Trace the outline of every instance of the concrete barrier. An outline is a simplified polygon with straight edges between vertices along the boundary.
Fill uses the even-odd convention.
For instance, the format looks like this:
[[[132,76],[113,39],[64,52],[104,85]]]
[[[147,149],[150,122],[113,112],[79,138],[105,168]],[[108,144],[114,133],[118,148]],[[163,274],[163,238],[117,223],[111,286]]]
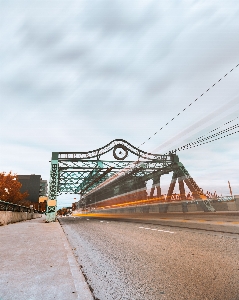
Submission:
[[[183,207],[182,203],[172,203],[174,204],[169,204],[167,212],[181,212],[183,211]]]
[[[195,203],[189,203],[191,204],[186,204],[187,208],[187,212],[202,211],[204,210],[200,207],[200,206]]]
[[[149,213],[159,213],[159,205],[157,204],[152,204],[154,205],[149,205]]]
[[[236,210],[239,210],[239,195],[235,195],[234,197],[235,201]]]
[[[96,210],[95,213],[107,213],[111,214],[118,213],[123,213],[127,214],[136,213],[156,213],[179,212],[185,212],[183,213],[192,212],[207,212],[209,211],[203,200],[197,200],[192,202],[188,201],[168,202],[155,204],[143,205],[139,205],[132,207],[113,208],[109,209],[100,210]],[[239,195],[235,195],[233,200],[229,201],[225,201],[211,200],[210,202],[215,211],[239,211]]]
[[[228,211],[234,211],[239,210],[239,206],[237,209],[236,204],[236,202],[234,201],[229,201],[231,202],[227,202]]]
[[[3,225],[7,225],[7,224],[19,222],[28,220],[41,217],[43,215],[36,213],[20,212],[4,211],[0,211],[0,226]]]
[[[212,201],[212,203],[211,203],[213,207],[214,207],[216,211],[226,211],[230,210],[228,209],[229,205],[228,207],[229,202],[224,202]],[[236,211],[235,202],[235,201],[231,202],[230,201],[231,207],[233,210],[233,205]]]

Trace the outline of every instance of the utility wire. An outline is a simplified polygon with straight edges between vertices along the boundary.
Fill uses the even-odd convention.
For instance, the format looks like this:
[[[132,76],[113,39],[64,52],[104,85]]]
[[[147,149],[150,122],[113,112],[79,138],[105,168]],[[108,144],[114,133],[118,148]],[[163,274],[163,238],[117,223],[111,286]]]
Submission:
[[[206,142],[196,145],[193,145],[189,148],[196,147],[197,147],[203,144],[209,143],[220,139],[223,138],[224,138],[231,135],[238,133],[239,131],[237,131],[232,133],[231,133],[223,136],[210,141],[206,141]],[[187,149],[189,149],[188,147]],[[185,150],[184,148],[183,150]]]
[[[210,131],[206,134],[205,134],[195,140],[198,140],[210,133],[215,131],[224,126],[236,120],[238,117],[234,118],[236,119],[231,120],[220,126]]]
[[[228,128],[221,131],[219,131],[219,132],[204,138],[200,139],[198,141],[191,143],[194,144],[195,144],[199,142],[213,138],[224,133],[235,129],[239,127],[239,125],[237,124],[235,125],[234,125]]]
[[[195,102],[197,101],[212,88],[224,78],[236,68],[239,66],[239,64],[238,64],[227,73],[222,77],[215,83],[210,87],[203,93],[197,98],[192,102],[185,108],[180,112],[173,118],[163,126],[159,129],[160,130],[154,133],[154,134],[141,144],[138,146],[141,147],[143,145],[155,135],[157,134],[171,122],[176,118],[182,113]]]
[[[207,143],[210,143],[217,140],[221,139],[239,132],[239,131],[235,131],[235,132],[224,135],[226,133],[234,130],[238,128],[239,128],[239,124],[236,124],[226,129],[214,134],[204,138],[199,139],[201,140],[196,140],[195,142],[191,142],[179,148],[178,148],[168,152],[173,153],[174,153],[177,151],[181,151],[186,150],[191,148],[200,146]],[[222,134],[224,136],[221,136]],[[212,132],[211,130],[210,132]]]

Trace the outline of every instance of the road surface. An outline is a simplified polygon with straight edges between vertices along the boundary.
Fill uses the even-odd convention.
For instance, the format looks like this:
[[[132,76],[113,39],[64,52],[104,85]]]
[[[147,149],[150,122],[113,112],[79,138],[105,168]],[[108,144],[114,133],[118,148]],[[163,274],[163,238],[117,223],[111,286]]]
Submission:
[[[96,299],[105,300],[132,300],[187,299],[234,300],[239,299],[239,234],[234,234],[175,227],[157,224],[149,224],[137,222],[125,222],[91,218],[86,216],[82,217],[63,217],[59,219],[75,254],[85,277]]]

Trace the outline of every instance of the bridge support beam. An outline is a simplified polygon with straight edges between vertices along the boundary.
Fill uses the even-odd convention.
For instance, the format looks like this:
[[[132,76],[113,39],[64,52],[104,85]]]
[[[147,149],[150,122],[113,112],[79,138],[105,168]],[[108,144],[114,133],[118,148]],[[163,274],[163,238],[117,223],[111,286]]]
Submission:
[[[161,175],[156,175],[158,176],[153,176],[153,182],[152,187],[150,193],[150,198],[153,198],[155,190],[155,187],[157,192],[156,193],[157,197],[160,197],[161,195],[160,179]]]
[[[179,177],[181,178],[178,178],[179,187],[180,195],[181,200],[185,200],[186,198],[185,189],[184,184],[183,177]]]
[[[46,218],[46,222],[52,222],[56,221],[57,205],[57,199],[58,179],[58,152],[53,152],[52,155],[51,165],[50,176],[50,181],[49,198],[47,202]]]
[[[170,201],[175,187],[177,179],[177,174],[178,173],[174,172],[172,178],[169,188],[167,195],[167,201]]]

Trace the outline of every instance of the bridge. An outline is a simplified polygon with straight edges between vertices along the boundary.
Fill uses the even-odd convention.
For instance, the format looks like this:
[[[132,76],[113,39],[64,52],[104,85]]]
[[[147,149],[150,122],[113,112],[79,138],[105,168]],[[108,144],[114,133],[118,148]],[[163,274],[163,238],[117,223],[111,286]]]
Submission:
[[[94,209],[110,207],[116,207],[125,203],[138,204],[143,202],[167,202],[171,201],[176,183],[178,183],[180,192],[178,199],[180,201],[186,200],[185,183],[192,194],[193,199],[201,200],[208,211],[214,211],[202,189],[198,185],[181,162],[175,152],[163,155],[147,153],[143,151],[124,140],[120,139],[116,139],[101,148],[87,152],[53,152],[51,163],[49,199],[47,211],[47,221],[54,221],[56,217],[57,196],[65,193],[80,194],[81,198],[78,207],[82,209],[88,207],[94,202]],[[166,197],[161,194],[160,179],[162,175],[172,173],[172,179],[169,185]],[[152,179],[152,185],[149,198],[147,195],[146,188],[146,183]],[[111,151],[114,160],[105,160],[103,157]],[[130,152],[133,156],[135,160],[126,160]]]

